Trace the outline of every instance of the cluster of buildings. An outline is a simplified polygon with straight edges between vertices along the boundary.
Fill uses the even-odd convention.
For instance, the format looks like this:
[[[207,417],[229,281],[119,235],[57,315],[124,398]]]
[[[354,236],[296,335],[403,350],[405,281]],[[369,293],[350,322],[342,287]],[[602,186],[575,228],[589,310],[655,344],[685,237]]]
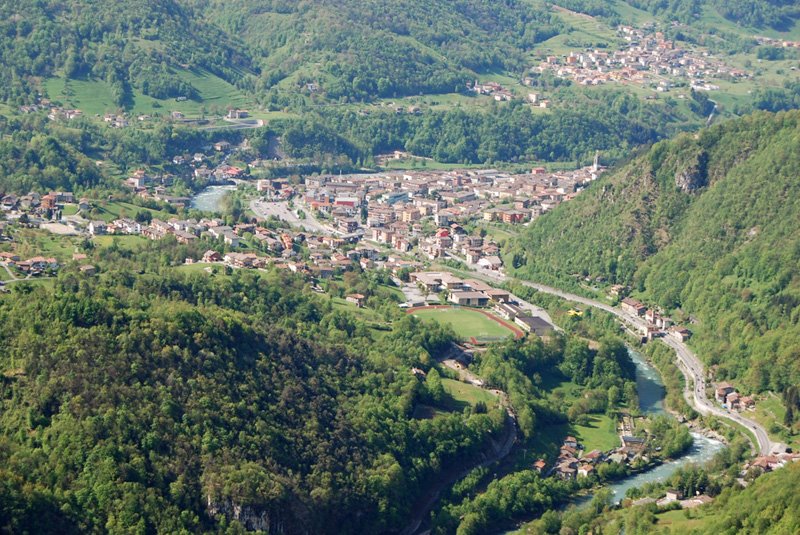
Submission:
[[[715,392],[715,399],[726,407],[732,410],[736,410],[753,409],[755,406],[755,400],[749,396],[741,396],[736,390],[734,386],[727,382],[721,382],[716,385]]]
[[[302,201],[308,209],[330,219],[337,230],[346,235],[357,233],[402,252],[407,252],[418,246],[421,253],[431,259],[454,255],[471,264],[477,264],[480,259],[487,257],[495,270],[500,267],[497,247],[478,236],[468,236],[461,226],[467,223],[482,220],[522,225],[561,203],[574,198],[585,185],[595,179],[603,169],[596,163],[592,166],[569,172],[551,173],[542,168],[533,169],[530,173],[510,174],[495,170],[417,171],[371,175],[323,176],[306,178]]]
[[[88,226],[88,233],[93,236],[107,234],[140,235],[153,240],[163,239],[168,236],[174,236],[179,243],[190,243],[201,237],[219,240],[231,248],[239,248],[241,237],[246,233],[251,233],[254,239],[264,245],[264,249],[280,253],[284,247],[283,243],[276,233],[268,229],[258,227],[254,224],[238,224],[232,227],[225,225],[223,221],[217,218],[189,219],[172,218],[166,222],[156,218],[147,223],[141,223],[131,218],[120,218],[107,224],[102,221],[91,221]]]
[[[480,95],[488,95],[493,97],[498,102],[513,100],[514,96],[511,92],[500,84],[495,82],[487,82],[481,83],[476,79],[470,88],[470,90]]]
[[[800,49],[800,41],[792,41],[781,39],[772,38],[768,37],[759,36],[755,39],[761,44],[785,48],[796,48]]]
[[[701,494],[691,497],[684,497],[680,490],[672,489],[668,489],[662,497],[657,499],[652,497],[646,497],[633,501],[631,505],[636,506],[640,506],[654,503],[660,507],[666,506],[676,502],[679,504],[682,509],[690,509],[713,502],[714,499],[705,494]]]
[[[786,452],[763,456],[759,456],[744,464],[743,468],[739,475],[743,478],[750,472],[754,471],[761,474],[773,471],[782,468],[788,464],[800,461],[800,453],[784,453]]]
[[[621,299],[620,305],[621,309],[628,313],[645,319],[647,323],[646,332],[642,333],[648,341],[661,336],[669,335],[678,340],[684,342],[691,337],[691,333],[687,328],[675,325],[669,317],[663,316],[656,310],[648,307],[639,301],[629,297]]]
[[[40,194],[36,192],[31,192],[25,195],[18,196],[13,194],[4,195],[0,200],[0,209],[13,215],[20,215],[23,213],[31,215],[36,215],[48,218],[67,204],[76,204],[75,198],[72,192],[52,191],[46,194]],[[88,199],[82,198],[76,202],[80,209],[89,209]]]
[[[602,462],[606,461],[606,456],[598,450],[594,450],[583,455],[583,447],[578,442],[576,438],[568,435],[561,446],[556,462],[550,471],[549,475],[565,480],[587,477],[594,475],[596,465]],[[534,463],[533,468],[539,472],[542,473],[546,466],[545,460],[539,459]]]
[[[596,468],[603,463],[629,463],[644,457],[646,446],[646,439],[639,437],[625,435],[621,437],[621,446],[607,452],[596,450],[585,452],[583,446],[572,436],[567,436],[560,448],[559,455],[546,475],[566,480],[593,476],[596,472]],[[543,474],[547,464],[542,458],[534,463],[533,468]]]
[[[38,276],[47,271],[54,271],[58,269],[59,265],[58,261],[54,258],[38,256],[23,260],[15,253],[11,252],[0,252],[0,265],[15,269],[22,274],[34,276]]]
[[[110,128],[124,128],[129,126],[129,122],[125,115],[121,114],[111,113],[107,113],[103,116],[103,120]]]
[[[627,43],[621,50],[612,51],[604,50],[574,51],[565,56],[549,56],[538,66],[532,70],[539,73],[550,72],[558,77],[571,80],[580,85],[601,85],[609,82],[628,83],[642,85],[655,85],[656,91],[668,91],[676,79],[688,82],[696,89],[713,89],[717,87],[707,83],[704,78],[747,78],[749,73],[729,66],[705,52],[700,53],[679,47],[674,41],[666,39],[662,32],[654,32],[621,25],[617,32]]]

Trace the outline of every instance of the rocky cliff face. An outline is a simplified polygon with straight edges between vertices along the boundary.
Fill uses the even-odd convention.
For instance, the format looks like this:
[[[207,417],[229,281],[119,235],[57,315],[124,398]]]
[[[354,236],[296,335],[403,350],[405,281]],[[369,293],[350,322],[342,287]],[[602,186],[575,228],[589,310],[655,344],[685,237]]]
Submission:
[[[209,495],[207,498],[207,510],[211,516],[223,516],[229,520],[237,520],[243,527],[249,531],[262,531],[268,533],[282,534],[285,533],[282,523],[277,518],[272,518],[268,512],[251,506],[245,506],[235,503],[231,500],[227,499],[216,501]]]
[[[705,151],[700,151],[694,159],[690,161],[686,167],[677,171],[675,175],[675,184],[682,192],[689,193],[706,186],[708,183],[707,164],[708,156]]]

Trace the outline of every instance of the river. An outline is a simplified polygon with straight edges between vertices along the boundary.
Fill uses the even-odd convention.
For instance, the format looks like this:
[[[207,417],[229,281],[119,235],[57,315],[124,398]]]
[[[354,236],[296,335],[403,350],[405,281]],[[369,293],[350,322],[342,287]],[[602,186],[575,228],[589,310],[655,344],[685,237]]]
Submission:
[[[222,202],[224,198],[228,193],[237,189],[236,185],[216,185],[207,187],[194,196],[191,201],[191,208],[203,211],[212,212],[222,212]]]
[[[691,433],[694,440],[692,447],[688,453],[676,460],[666,462],[653,469],[628,478],[608,486],[612,493],[614,502],[623,499],[628,489],[641,486],[647,483],[666,480],[683,465],[695,463],[703,463],[709,460],[726,446],[722,443],[697,433]],[[641,410],[645,413],[655,415],[665,413],[664,406],[665,389],[658,372],[639,352],[628,349],[636,368],[636,380]]]

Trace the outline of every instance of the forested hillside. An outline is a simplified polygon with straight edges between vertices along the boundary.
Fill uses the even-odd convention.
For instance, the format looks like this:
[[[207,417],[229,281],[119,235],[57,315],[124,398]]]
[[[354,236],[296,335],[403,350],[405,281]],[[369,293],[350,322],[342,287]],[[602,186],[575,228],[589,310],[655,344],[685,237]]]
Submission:
[[[796,231],[800,215],[800,183],[796,180],[800,163],[800,111],[775,114],[759,113],[667,142],[661,142],[592,185],[582,196],[542,217],[525,232],[509,254],[520,276],[546,280],[574,280],[574,276],[604,277],[610,282],[631,285],[634,294],[685,321],[692,319],[693,343],[710,365],[718,365],[717,377],[738,377],[755,391],[769,388],[780,391],[800,381],[800,279],[795,271],[800,259],[800,234]]]
[[[117,105],[124,106],[132,99],[132,88],[159,99],[183,96],[196,99],[199,90],[178,73],[187,69],[208,72],[261,96],[276,86],[286,95],[318,92],[330,99],[366,100],[378,97],[460,92],[477,75],[490,72],[519,73],[530,65],[529,54],[535,45],[570,30],[570,23],[558,15],[549,3],[539,0],[480,0],[436,1],[336,0],[329,2],[299,2],[283,0],[170,0],[166,2],[147,0],[98,2],[79,0],[64,2],[23,0],[0,5],[0,98],[19,104],[33,101],[38,78],[59,74],[69,78],[102,80],[111,85]],[[756,28],[791,29],[798,18],[798,7],[788,0],[741,0],[734,2],[687,0],[664,2],[633,0],[627,3],[660,17],[695,25],[704,8],[713,10],[734,23]],[[564,0],[555,3],[574,10],[600,16],[613,26],[625,20],[623,6],[586,0]]]
[[[489,1],[485,0],[447,0],[390,2],[386,0],[335,0],[331,2],[295,2],[279,0],[236,0],[227,1],[197,2],[208,7],[207,13],[231,33],[242,37],[258,56],[265,58],[261,89],[266,89],[288,76],[299,89],[304,82],[319,83],[330,98],[349,97],[358,99],[426,93],[445,93],[461,91],[476,71],[517,69],[523,65],[524,52],[536,43],[557,34],[564,26],[544,2],[520,0]]]
[[[383,332],[379,348],[365,325],[304,288],[303,280],[291,276],[236,273],[229,277],[187,276],[168,270],[140,275],[126,269],[147,257],[156,265],[187,251],[174,244],[145,255],[110,249],[103,254],[114,268],[95,282],[67,269],[51,290],[21,285],[0,300],[0,467],[0,525],[14,533],[51,531],[68,532],[193,532],[225,528],[238,513],[240,526],[284,533],[374,533],[403,525],[414,500],[429,480],[453,464],[474,460],[491,434],[501,432],[506,414],[492,407],[479,413],[443,412],[435,419],[413,419],[414,406],[428,399],[428,389],[409,372],[411,366],[430,367],[429,352],[436,352],[451,336],[434,324],[422,325],[403,313],[391,331]]]
[[[92,78],[106,81],[111,87],[117,104],[123,107],[130,98],[131,86],[135,86],[147,95],[158,98],[185,96],[189,98],[196,96],[197,90],[174,74],[174,69],[204,69],[232,82],[241,80],[244,74],[252,65],[244,47],[228,34],[206,21],[187,4],[178,0],[161,1],[149,0],[120,0],[97,2],[86,0],[75,0],[66,2],[22,0],[0,4],[0,89],[0,98],[18,104],[35,101],[37,77],[48,77],[60,72],[70,78]]]

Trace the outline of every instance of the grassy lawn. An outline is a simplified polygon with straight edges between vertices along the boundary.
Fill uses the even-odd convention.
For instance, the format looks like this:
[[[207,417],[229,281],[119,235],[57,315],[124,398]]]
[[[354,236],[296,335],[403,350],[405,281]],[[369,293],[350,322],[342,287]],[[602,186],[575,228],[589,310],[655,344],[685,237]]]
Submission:
[[[360,308],[353,303],[351,303],[342,298],[336,297],[332,297],[332,301],[334,309],[347,311],[359,317],[360,319],[379,323],[385,323],[382,317],[374,310],[366,307]]]
[[[761,398],[756,400],[756,407],[754,411],[745,411],[744,415],[754,419],[766,428],[772,440],[785,443],[796,450],[800,447],[800,435],[796,435],[798,424],[795,424],[793,429],[794,435],[789,434],[790,430],[784,425],[784,421],[786,409],[779,397],[772,393],[768,393]],[[778,433],[773,432],[774,429],[780,429]]]
[[[398,298],[401,302],[405,301],[405,297],[403,293],[400,289],[395,286],[385,285],[387,284],[382,284],[378,286],[384,290]]]
[[[174,99],[157,99],[143,94],[135,87],[132,92],[133,102],[128,111],[134,114],[158,114],[167,115],[172,111],[180,111],[188,117],[197,117],[209,113],[224,113],[227,106],[249,108],[250,103],[241,91],[226,81],[206,71],[197,70],[175,69],[175,75],[189,83],[198,90],[200,97],[197,101],[190,100],[179,102]],[[110,86],[104,80],[88,79],[66,79],[59,77],[46,79],[44,86],[50,98],[61,102],[65,105],[79,109],[89,116],[99,115],[117,111],[119,107],[115,104]]]
[[[413,314],[422,319],[431,320],[450,325],[458,336],[464,338],[474,337],[478,340],[493,340],[505,338],[513,334],[510,330],[477,311],[463,308],[448,308],[446,309],[430,309],[417,311]]]
[[[92,238],[92,241],[99,247],[105,248],[111,246],[114,242],[119,247],[124,249],[135,250],[139,249],[148,242],[147,238],[141,236],[131,235],[105,235],[101,236],[96,236]]]
[[[108,222],[123,217],[134,217],[137,212],[144,211],[150,212],[153,217],[166,220],[177,216],[165,211],[155,210],[135,205],[127,202],[117,201],[101,202],[98,207],[101,212],[100,218]]]
[[[456,406],[450,408],[460,410],[467,405],[474,406],[479,402],[484,402],[489,409],[497,402],[497,397],[489,391],[470,384],[446,378],[442,378],[442,383],[445,390],[451,397]]]
[[[620,445],[620,440],[616,428],[616,422],[604,414],[600,415],[589,415],[589,423],[586,425],[575,425],[572,427],[576,437],[583,446],[587,452],[596,449],[603,451],[607,451]]]
[[[12,280],[12,278],[5,267],[0,267],[0,281],[5,281]]]
[[[209,274],[206,270],[208,268],[216,269],[217,274],[224,275],[224,268],[221,264],[211,263],[205,263],[200,262],[192,264],[184,264],[175,267],[176,270],[187,273],[200,273]]]
[[[78,205],[72,204],[68,204],[63,207],[62,211],[62,215],[65,216],[69,216],[77,214],[79,210],[79,209]]]
[[[80,239],[75,237],[54,235],[46,231],[34,229],[19,229],[13,234],[16,242],[15,252],[23,259],[38,255],[48,257],[53,257],[62,262],[66,261],[71,259],[76,246]]]
[[[425,160],[417,158],[409,158],[405,159],[390,159],[384,167],[385,169],[404,170],[447,170],[471,168],[482,167],[477,164],[466,164],[460,163],[452,164],[439,162],[432,160]]]
[[[678,533],[683,534],[695,529],[702,529],[706,524],[706,512],[704,507],[688,510],[678,510],[670,511],[656,515],[658,528],[667,529],[672,533]],[[687,519],[687,512],[692,517]]]

